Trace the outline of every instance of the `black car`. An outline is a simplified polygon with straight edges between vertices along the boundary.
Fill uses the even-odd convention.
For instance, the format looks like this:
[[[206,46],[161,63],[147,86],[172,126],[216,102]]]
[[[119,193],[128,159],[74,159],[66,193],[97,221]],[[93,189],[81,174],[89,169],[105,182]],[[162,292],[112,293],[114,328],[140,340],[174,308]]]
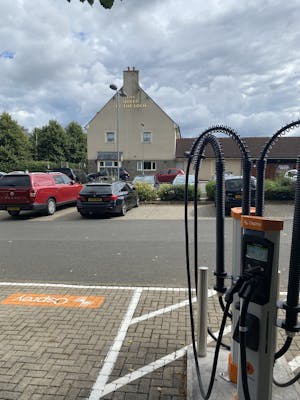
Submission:
[[[236,207],[240,207],[242,202],[243,177],[240,176],[229,175],[225,177],[225,215],[230,215],[231,208]],[[256,177],[251,177],[250,184],[251,182],[251,206],[255,206]]]
[[[116,214],[124,216],[128,209],[139,206],[139,198],[136,190],[134,186],[125,182],[118,181],[111,183],[103,183],[99,182],[87,183],[80,193],[77,202],[77,211],[83,216],[87,216],[95,214]]]
[[[54,172],[59,172],[63,173],[69,177],[70,179],[75,181],[79,183],[86,183],[88,180],[87,176],[83,170],[78,169],[74,169],[67,167],[63,167],[59,168],[54,168],[50,170]]]

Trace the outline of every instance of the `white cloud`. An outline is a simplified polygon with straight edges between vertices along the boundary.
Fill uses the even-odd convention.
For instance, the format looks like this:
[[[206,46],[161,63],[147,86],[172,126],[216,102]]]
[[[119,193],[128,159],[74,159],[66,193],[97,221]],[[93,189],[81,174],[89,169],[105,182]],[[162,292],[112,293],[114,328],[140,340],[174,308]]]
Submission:
[[[42,8],[33,1],[0,2],[0,86],[0,112],[7,111],[28,129],[48,123],[49,119],[57,119],[63,126],[75,119],[84,126],[112,95],[108,84],[122,85],[122,71],[131,65],[140,70],[140,82],[143,89],[180,125],[183,136],[194,136],[215,123],[229,125],[243,135],[270,135],[281,126],[300,117],[299,106],[300,65],[299,46],[300,31],[298,22],[299,4],[297,0],[238,1],[170,0],[159,1],[117,0],[109,12],[96,3],[93,7],[78,0],[44,0]]]

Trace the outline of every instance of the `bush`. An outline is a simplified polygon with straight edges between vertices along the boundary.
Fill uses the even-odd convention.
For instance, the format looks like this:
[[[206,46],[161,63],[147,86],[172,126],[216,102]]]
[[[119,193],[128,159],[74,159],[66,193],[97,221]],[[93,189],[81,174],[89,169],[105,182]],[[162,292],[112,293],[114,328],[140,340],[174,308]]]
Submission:
[[[138,193],[139,199],[142,201],[152,201],[156,200],[157,196],[157,194],[155,190],[151,185],[144,183],[137,183],[135,186]]]
[[[209,181],[206,185],[206,193],[209,200],[214,200],[215,198],[216,181],[212,180],[214,181]]]
[[[160,200],[165,201],[183,201],[185,196],[185,185],[175,185],[163,184],[159,186],[158,193],[157,193]],[[194,200],[194,186],[189,184],[188,189],[188,200],[191,200],[190,201]],[[200,196],[200,189],[198,189],[197,197],[199,200]]]
[[[283,177],[280,177],[275,180],[271,180],[269,179],[265,180],[265,199],[268,200],[294,200],[295,198],[295,182]]]

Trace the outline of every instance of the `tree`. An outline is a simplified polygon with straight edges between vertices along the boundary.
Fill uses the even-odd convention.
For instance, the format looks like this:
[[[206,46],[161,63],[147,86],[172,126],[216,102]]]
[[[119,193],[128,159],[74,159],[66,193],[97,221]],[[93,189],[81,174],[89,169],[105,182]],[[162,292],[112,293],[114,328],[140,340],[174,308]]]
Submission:
[[[105,8],[108,9],[112,8],[113,4],[114,4],[114,0],[99,0],[100,4]],[[87,0],[90,5],[92,6],[94,4],[94,0]],[[82,3],[86,1],[84,0],[80,0]],[[66,0],[69,2],[71,2],[71,0]]]
[[[86,162],[87,156],[87,139],[86,135],[83,131],[82,126],[75,122],[70,122],[65,129],[67,140],[67,161],[75,163]]]
[[[24,132],[21,126],[7,113],[3,112],[0,116],[0,160],[2,168],[7,170],[12,169],[16,162],[30,159],[31,154],[30,149],[30,141],[28,136]],[[4,167],[7,165],[7,168]]]
[[[44,126],[41,128],[34,128],[31,140],[35,142],[36,154],[36,159],[39,160],[52,161],[57,162],[66,161],[68,152],[68,145],[67,136],[65,131],[61,125],[56,121],[50,120],[48,125]]]

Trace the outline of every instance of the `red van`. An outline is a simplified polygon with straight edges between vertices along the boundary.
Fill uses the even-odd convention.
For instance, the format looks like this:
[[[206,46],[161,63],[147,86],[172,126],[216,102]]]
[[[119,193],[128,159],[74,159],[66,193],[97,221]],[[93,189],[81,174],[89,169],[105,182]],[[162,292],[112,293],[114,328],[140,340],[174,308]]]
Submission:
[[[33,210],[40,211],[48,215],[54,215],[57,206],[69,204],[75,204],[79,193],[83,186],[75,182],[64,174],[59,172],[43,173],[35,172],[37,173],[27,173],[9,174],[5,175],[0,178],[0,210],[6,210],[12,216],[17,216],[23,210]]]

